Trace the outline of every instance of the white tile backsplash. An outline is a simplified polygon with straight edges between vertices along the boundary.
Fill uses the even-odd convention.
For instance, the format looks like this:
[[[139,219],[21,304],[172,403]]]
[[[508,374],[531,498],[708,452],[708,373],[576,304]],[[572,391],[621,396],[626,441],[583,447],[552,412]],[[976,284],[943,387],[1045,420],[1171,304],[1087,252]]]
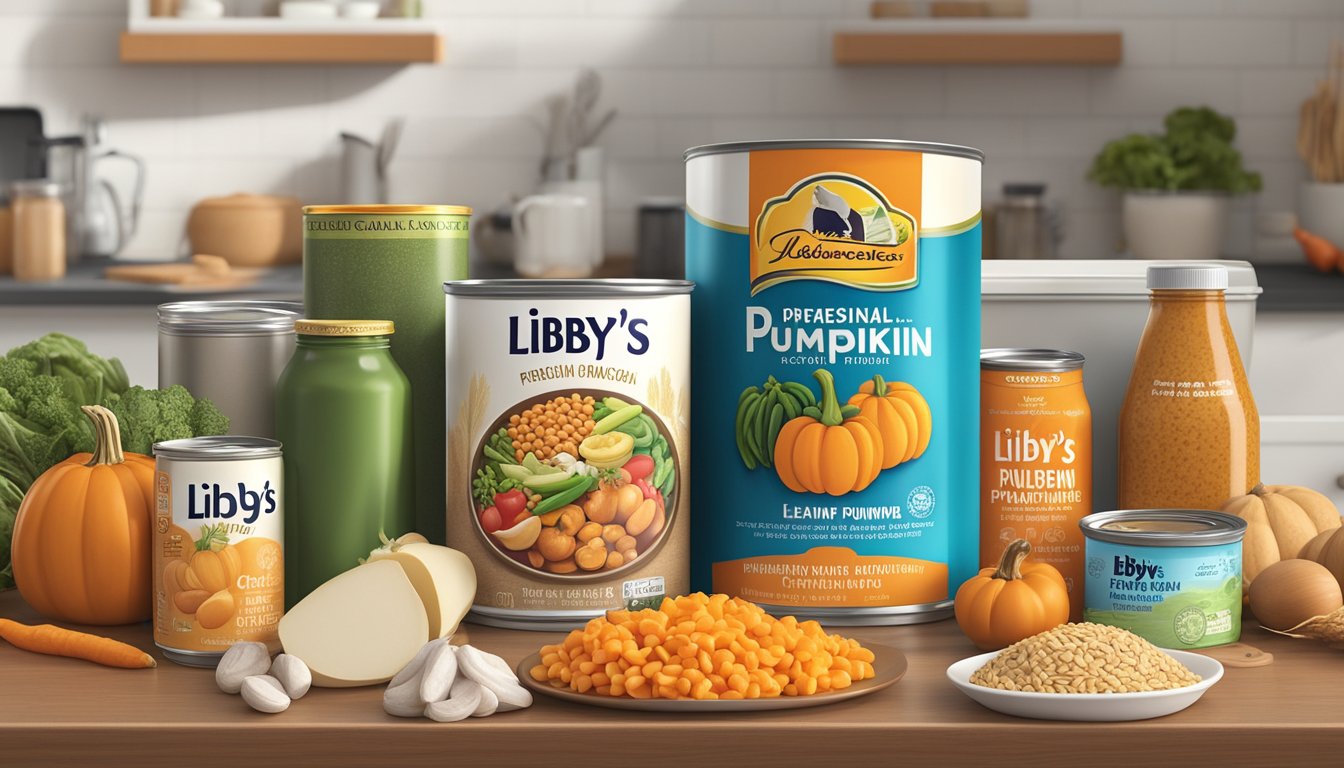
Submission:
[[[145,213],[129,255],[168,258],[178,253],[186,212],[199,197],[241,191],[295,194],[311,203],[337,200],[341,130],[376,138],[389,119],[405,116],[407,127],[390,173],[393,200],[466,203],[484,211],[532,190],[537,181],[545,98],[569,90],[579,69],[590,65],[604,77],[600,109],[616,108],[620,116],[599,142],[607,153],[607,239],[612,252],[630,252],[635,236],[634,211],[640,197],[681,192],[683,149],[710,141],[808,136],[911,138],[967,143],[986,149],[985,190],[992,199],[1005,181],[1043,181],[1064,218],[1064,255],[1101,258],[1114,252],[1120,241],[1117,196],[1088,182],[1084,175],[1101,143],[1129,132],[1157,130],[1163,114],[1180,105],[1206,104],[1237,116],[1246,163],[1264,175],[1265,190],[1237,212],[1292,210],[1304,172],[1294,150],[1297,108],[1322,75],[1332,37],[1344,38],[1344,1],[1332,0],[1031,0],[1033,17],[1111,23],[1126,36],[1120,67],[907,67],[835,68],[830,61],[830,25],[866,16],[868,0],[424,0],[425,11],[445,36],[445,63],[436,66],[388,67],[249,66],[129,66],[116,63],[117,38],[124,26],[124,0],[0,0],[0,104],[32,103],[43,109],[52,135],[71,131],[85,112],[107,116],[109,143],[149,160]]]

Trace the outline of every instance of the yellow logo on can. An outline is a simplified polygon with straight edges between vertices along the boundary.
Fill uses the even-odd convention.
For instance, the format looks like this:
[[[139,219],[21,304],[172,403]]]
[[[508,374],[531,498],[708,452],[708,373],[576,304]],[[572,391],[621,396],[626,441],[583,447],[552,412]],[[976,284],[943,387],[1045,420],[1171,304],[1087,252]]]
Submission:
[[[917,253],[918,227],[913,215],[890,204],[882,193],[864,179],[849,174],[830,173],[811,176],[798,182],[784,195],[767,200],[755,222],[751,246],[751,295],[781,282],[799,279],[818,280],[851,285],[865,290],[886,291],[909,289],[918,283]]]

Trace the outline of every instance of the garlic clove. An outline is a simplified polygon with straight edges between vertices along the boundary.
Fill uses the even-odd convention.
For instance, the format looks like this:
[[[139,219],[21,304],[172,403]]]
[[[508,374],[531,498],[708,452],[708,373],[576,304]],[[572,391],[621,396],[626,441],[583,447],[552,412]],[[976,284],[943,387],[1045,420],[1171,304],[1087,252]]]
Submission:
[[[271,665],[269,648],[265,644],[258,642],[240,642],[234,644],[223,654],[215,670],[215,677],[218,687],[226,693],[235,694],[239,693],[244,679],[251,676],[266,674]]]
[[[270,666],[270,675],[280,682],[286,694],[293,700],[301,698],[309,691],[312,681],[311,673],[307,666],[296,656],[282,653],[276,656]]]
[[[240,688],[240,692],[244,701],[252,708],[257,711],[270,714],[283,712],[289,707],[291,700],[278,680],[268,675],[254,675],[244,679]]]
[[[458,666],[456,658],[456,648],[445,642],[434,649],[426,659],[421,677],[420,692],[420,699],[427,704],[441,701],[449,697],[451,688],[458,676]]]
[[[428,704],[425,708],[424,713],[426,717],[439,722],[456,722],[470,717],[480,704],[481,696],[481,686],[473,681],[460,677],[453,685],[448,699]]]

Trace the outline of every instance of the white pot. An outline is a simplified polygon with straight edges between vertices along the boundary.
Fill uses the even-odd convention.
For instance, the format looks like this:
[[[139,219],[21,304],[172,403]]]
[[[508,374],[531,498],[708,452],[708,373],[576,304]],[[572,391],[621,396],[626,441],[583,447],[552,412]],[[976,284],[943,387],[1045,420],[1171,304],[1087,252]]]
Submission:
[[[1301,187],[1298,200],[1298,216],[1300,228],[1308,232],[1323,237],[1338,247],[1344,247],[1344,183],[1331,183],[1304,182]]]
[[[1124,237],[1133,258],[1145,260],[1215,260],[1221,257],[1229,198],[1226,194],[1195,192],[1158,192],[1132,191],[1124,194],[1122,213]]]

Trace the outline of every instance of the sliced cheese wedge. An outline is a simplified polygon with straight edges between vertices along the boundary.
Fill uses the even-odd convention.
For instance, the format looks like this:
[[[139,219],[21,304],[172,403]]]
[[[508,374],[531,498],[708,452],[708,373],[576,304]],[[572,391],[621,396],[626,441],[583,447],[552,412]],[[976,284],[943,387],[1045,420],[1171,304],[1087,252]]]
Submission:
[[[388,561],[396,562],[402,567],[422,599],[429,621],[429,640],[451,636],[471,606],[476,590],[476,577],[473,565],[465,554],[447,547],[425,543],[408,543],[375,550],[370,554],[369,563]]]
[[[285,652],[303,660],[311,671],[313,685],[323,687],[356,687],[386,682],[410,662],[425,643],[429,632],[429,620],[421,598],[403,566],[393,561],[369,562],[336,576],[316,589],[286,613],[279,623],[279,637]]]

